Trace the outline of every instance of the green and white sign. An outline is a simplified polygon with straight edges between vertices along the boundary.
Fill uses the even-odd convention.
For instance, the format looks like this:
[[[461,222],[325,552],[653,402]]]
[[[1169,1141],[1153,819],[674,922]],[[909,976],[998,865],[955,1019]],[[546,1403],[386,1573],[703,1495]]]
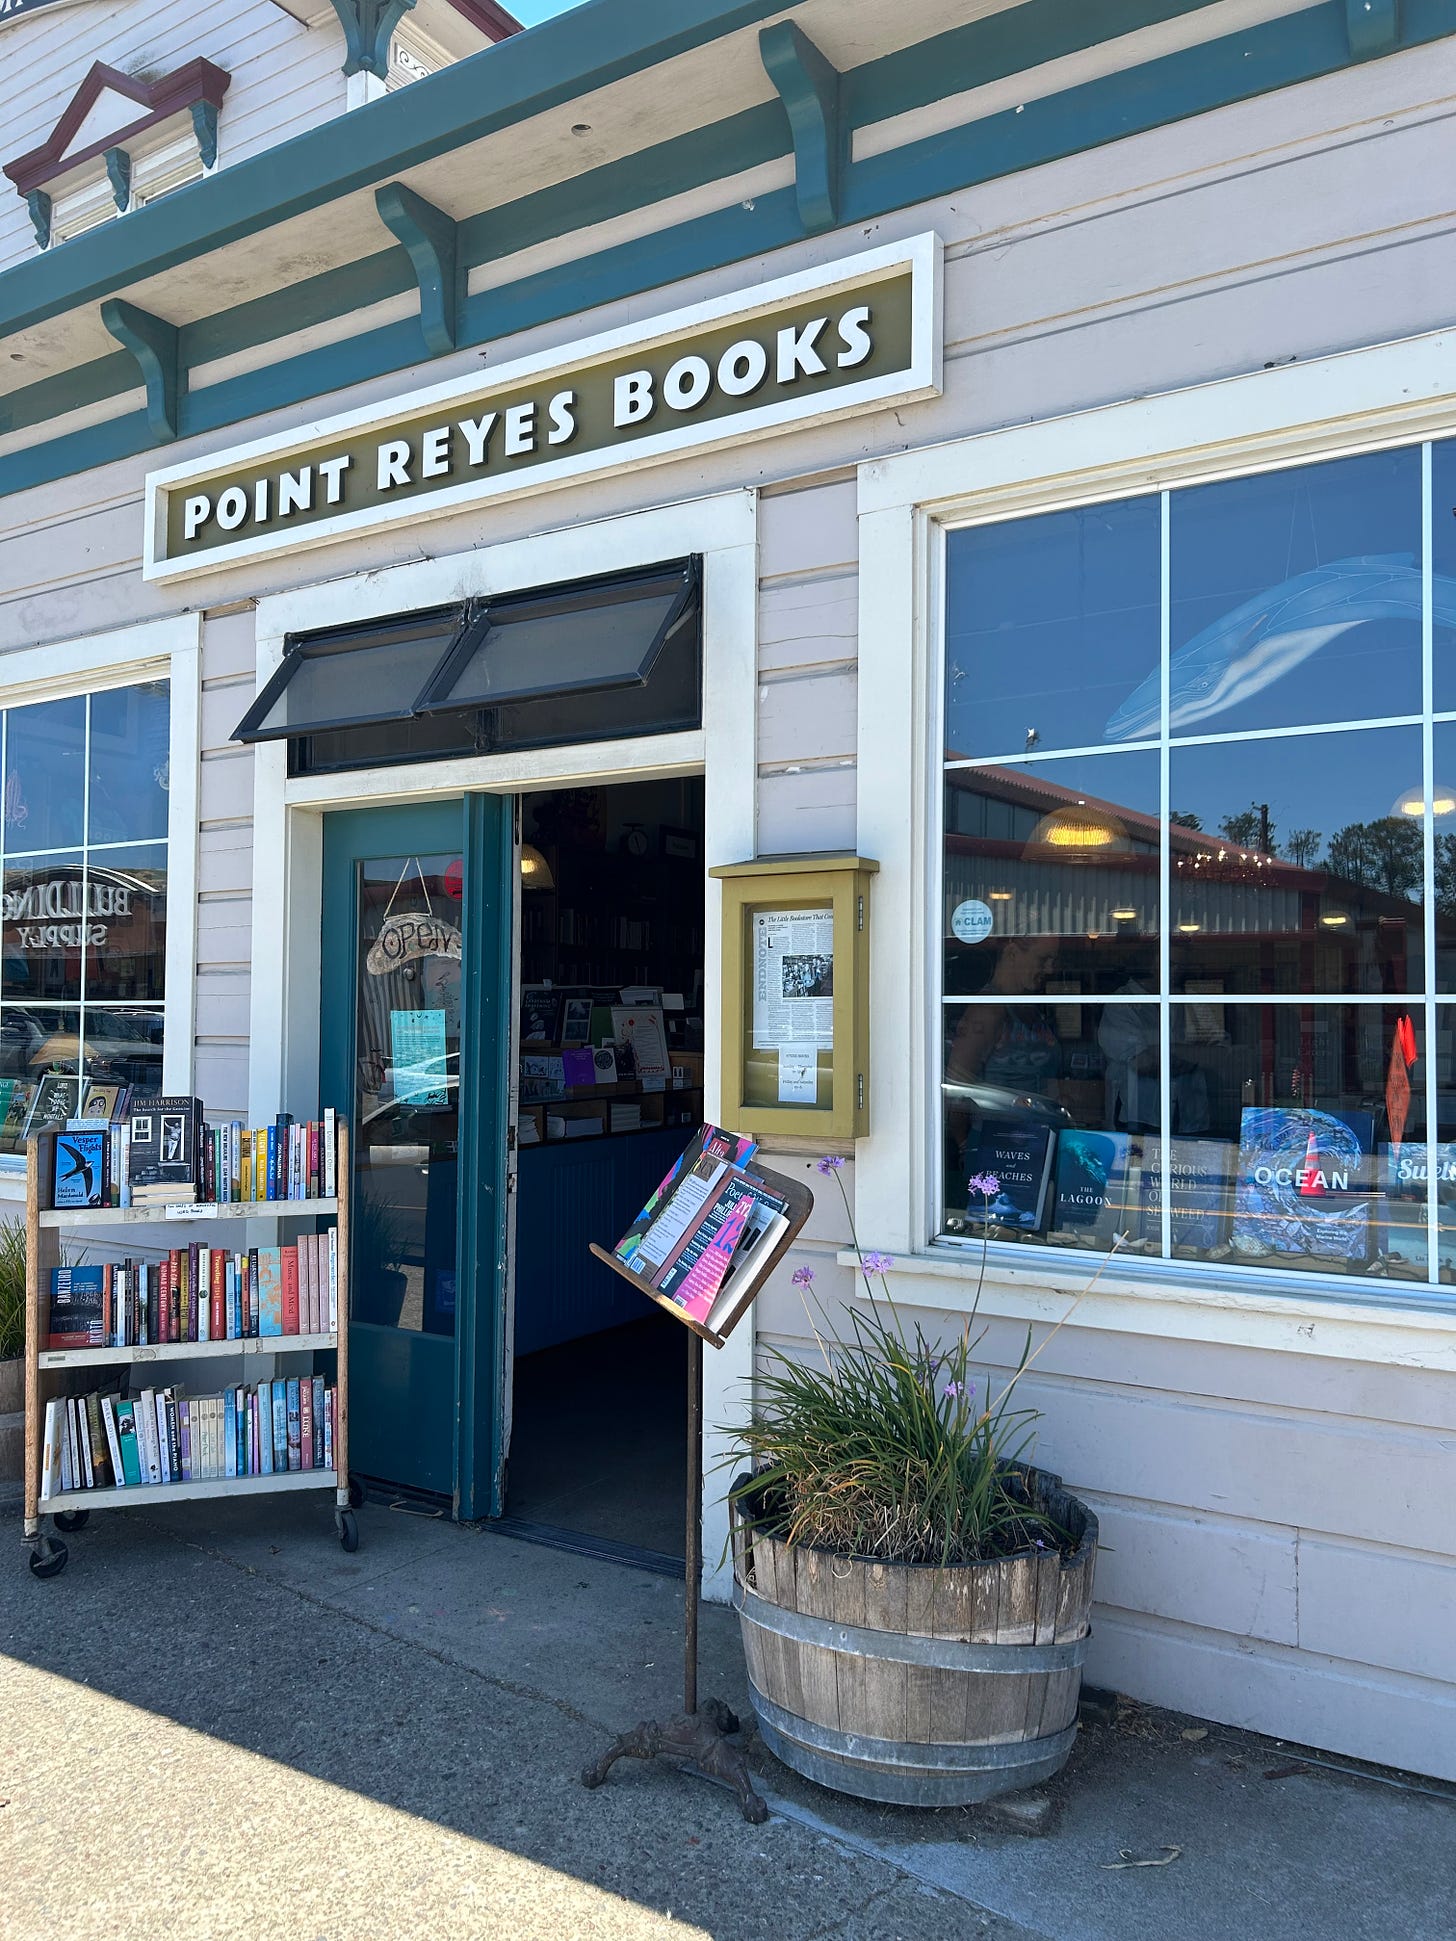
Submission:
[[[929,234],[532,358],[303,427],[299,431],[158,471],[148,477],[144,575],[158,581],[453,511],[508,493],[536,490],[588,474],[778,432],[797,424],[902,404],[940,391],[941,339],[940,240]]]

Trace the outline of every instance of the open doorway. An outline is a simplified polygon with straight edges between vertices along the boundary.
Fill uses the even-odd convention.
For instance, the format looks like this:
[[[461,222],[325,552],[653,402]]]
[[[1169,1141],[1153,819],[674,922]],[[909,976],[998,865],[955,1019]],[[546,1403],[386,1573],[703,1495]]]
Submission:
[[[704,936],[703,783],[692,778],[539,793],[523,796],[520,942],[520,1073],[512,1418],[505,1511],[509,1520],[648,1565],[682,1558],[684,1510],[686,1339],[683,1328],[588,1254],[589,1241],[611,1245],[640,1209],[702,1118]]]

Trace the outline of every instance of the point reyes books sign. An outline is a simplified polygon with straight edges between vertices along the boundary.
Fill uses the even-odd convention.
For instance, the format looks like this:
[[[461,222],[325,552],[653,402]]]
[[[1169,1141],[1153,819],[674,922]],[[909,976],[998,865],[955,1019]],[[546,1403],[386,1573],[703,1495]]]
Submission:
[[[926,235],[539,355],[306,426],[300,430],[149,474],[144,577],[164,580],[445,513],[596,473],[771,434],[802,423],[888,407],[939,393],[942,343],[939,238]]]

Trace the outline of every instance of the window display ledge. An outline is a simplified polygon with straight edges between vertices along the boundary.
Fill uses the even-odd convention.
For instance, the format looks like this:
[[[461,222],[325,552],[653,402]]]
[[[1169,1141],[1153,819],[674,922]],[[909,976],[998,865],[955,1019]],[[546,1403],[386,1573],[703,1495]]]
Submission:
[[[1313,1289],[1294,1298],[1233,1276],[1180,1279],[1175,1262],[1109,1265],[1088,1292],[1083,1292],[1098,1264],[1083,1257],[1022,1267],[990,1252],[978,1309],[983,1317],[1050,1324],[1067,1319],[1075,1327],[1456,1373],[1456,1291],[1422,1292],[1397,1283],[1400,1291],[1360,1301]],[[898,1256],[888,1278],[895,1300],[925,1307],[968,1311],[982,1265],[978,1247]],[[857,1255],[847,1248],[835,1255],[840,1264],[857,1270]]]

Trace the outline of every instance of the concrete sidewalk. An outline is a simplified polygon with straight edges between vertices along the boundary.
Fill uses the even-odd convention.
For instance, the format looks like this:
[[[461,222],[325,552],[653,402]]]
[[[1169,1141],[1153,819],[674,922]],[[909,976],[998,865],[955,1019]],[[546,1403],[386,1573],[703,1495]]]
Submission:
[[[600,1793],[582,1789],[577,1774],[623,1726],[672,1711],[680,1694],[681,1588],[661,1578],[366,1504],[356,1556],[338,1549],[329,1510],[303,1499],[101,1514],[70,1540],[70,1568],[53,1583],[33,1581],[18,1542],[0,1585],[0,1931],[8,1941],[79,1941],[115,1930],[266,1937],[645,1936],[683,1932],[723,1937],[1045,1941],[1390,1941],[1450,1941],[1456,1858],[1456,1789],[1413,1790],[1309,1764],[1260,1739],[1133,1707],[1084,1728],[1040,1838],[978,1813],[863,1808],[797,1781],[758,1747],[752,1755],[774,1815],[764,1828],[745,1826],[728,1794],[664,1766],[620,1765]],[[748,1714],[734,1618],[705,1610],[702,1687]],[[1126,1853],[1161,1866],[1114,1866]]]

